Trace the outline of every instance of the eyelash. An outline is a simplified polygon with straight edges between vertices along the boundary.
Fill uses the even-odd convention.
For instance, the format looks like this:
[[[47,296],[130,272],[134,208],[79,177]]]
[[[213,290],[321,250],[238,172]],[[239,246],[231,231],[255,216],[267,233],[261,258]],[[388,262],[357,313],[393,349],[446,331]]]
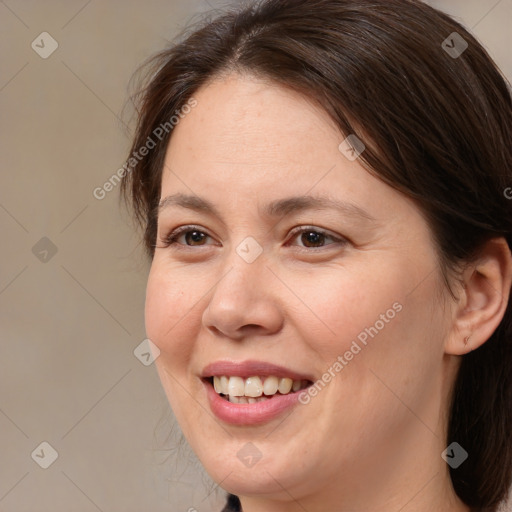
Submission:
[[[183,234],[195,231],[210,236],[198,226],[188,225],[176,229],[170,233],[162,240],[164,249],[178,244],[177,240]],[[332,235],[328,232],[322,229],[317,228],[313,226],[302,226],[291,231],[291,235],[293,238],[302,233],[307,232],[313,232],[324,236],[339,244],[344,245],[349,242],[346,239]],[[302,250],[308,251],[314,251],[316,252],[328,246],[310,248],[299,246]],[[202,247],[201,245],[197,246],[191,246],[184,244],[179,244],[184,247],[179,247],[179,250],[188,250],[194,247]],[[331,246],[336,244],[327,244]]]

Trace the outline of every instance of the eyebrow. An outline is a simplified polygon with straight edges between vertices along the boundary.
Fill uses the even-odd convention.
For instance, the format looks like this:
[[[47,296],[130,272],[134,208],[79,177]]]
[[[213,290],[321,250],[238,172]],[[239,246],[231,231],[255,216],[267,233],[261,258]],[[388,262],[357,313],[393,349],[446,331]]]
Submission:
[[[273,201],[265,206],[264,213],[270,217],[283,217],[289,214],[306,210],[321,209],[334,209],[348,216],[368,221],[375,222],[376,220],[369,212],[352,203],[347,202],[320,196],[303,195],[289,197]],[[176,206],[200,212],[212,214],[223,221],[222,216],[215,206],[208,200],[196,195],[189,195],[181,193],[177,193],[165,197],[159,202],[158,209],[158,213],[172,206]]]

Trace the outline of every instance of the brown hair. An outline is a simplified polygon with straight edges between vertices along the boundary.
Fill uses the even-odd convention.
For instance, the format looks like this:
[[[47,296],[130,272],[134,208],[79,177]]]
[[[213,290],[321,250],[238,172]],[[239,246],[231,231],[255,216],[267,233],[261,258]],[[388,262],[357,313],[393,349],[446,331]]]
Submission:
[[[377,177],[414,200],[429,222],[439,252],[443,275],[474,256],[488,239],[503,236],[512,247],[512,203],[504,193],[512,183],[512,101],[506,82],[488,54],[470,33],[448,16],[417,0],[266,0],[226,12],[197,26],[179,42],[154,56],[148,63],[147,80],[134,99],[138,108],[138,122],[131,152],[143,146],[156,128],[169,120],[208,80],[233,71],[260,76],[297,91],[319,103],[345,135],[356,134],[367,146],[359,159]],[[455,492],[469,506],[493,512],[507,496],[512,480],[512,304],[510,300],[504,318],[490,339],[479,348],[463,356],[452,397],[447,445],[456,440],[470,454],[467,462],[450,471]],[[173,131],[169,130],[155,148],[123,178],[122,191],[143,227],[146,252],[152,258],[156,239],[157,215],[165,150]],[[448,51],[463,40],[468,46],[459,56]]]

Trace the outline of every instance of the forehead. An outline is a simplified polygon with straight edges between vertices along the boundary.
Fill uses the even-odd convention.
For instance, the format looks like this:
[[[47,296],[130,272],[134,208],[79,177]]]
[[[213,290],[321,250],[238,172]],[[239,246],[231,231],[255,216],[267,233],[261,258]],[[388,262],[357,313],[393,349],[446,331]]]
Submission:
[[[291,90],[278,85],[247,76],[231,75],[209,83],[194,94],[197,105],[173,130],[169,148],[177,159],[184,149],[188,157],[203,158],[213,161],[244,165],[248,170],[251,165],[266,164],[270,166],[287,162],[302,162],[306,152],[311,153],[311,160],[325,147],[329,145],[336,149],[342,137],[327,113],[306,98]]]
[[[249,204],[269,204],[273,201],[293,196],[314,195],[359,205],[376,219],[389,202],[397,199],[397,193],[365,170],[357,160],[350,161],[339,150],[344,137],[325,111],[301,95],[288,89],[250,77],[233,75],[208,84],[193,94],[197,104],[174,128],[167,150],[162,178],[162,191],[160,200],[177,193],[206,198],[213,204],[219,203],[241,208]]]

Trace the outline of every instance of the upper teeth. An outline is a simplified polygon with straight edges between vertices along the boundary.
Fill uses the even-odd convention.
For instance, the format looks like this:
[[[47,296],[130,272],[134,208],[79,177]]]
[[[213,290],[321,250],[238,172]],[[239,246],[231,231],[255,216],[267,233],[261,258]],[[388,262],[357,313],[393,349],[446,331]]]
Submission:
[[[307,385],[307,381],[297,380],[293,380],[289,378],[281,378],[274,376],[261,377],[255,376],[244,379],[238,376],[233,376],[229,377],[225,376],[213,376],[213,382],[215,391],[220,394],[234,396],[259,397],[263,395],[273,395],[277,393],[286,394],[292,390],[296,391]]]

